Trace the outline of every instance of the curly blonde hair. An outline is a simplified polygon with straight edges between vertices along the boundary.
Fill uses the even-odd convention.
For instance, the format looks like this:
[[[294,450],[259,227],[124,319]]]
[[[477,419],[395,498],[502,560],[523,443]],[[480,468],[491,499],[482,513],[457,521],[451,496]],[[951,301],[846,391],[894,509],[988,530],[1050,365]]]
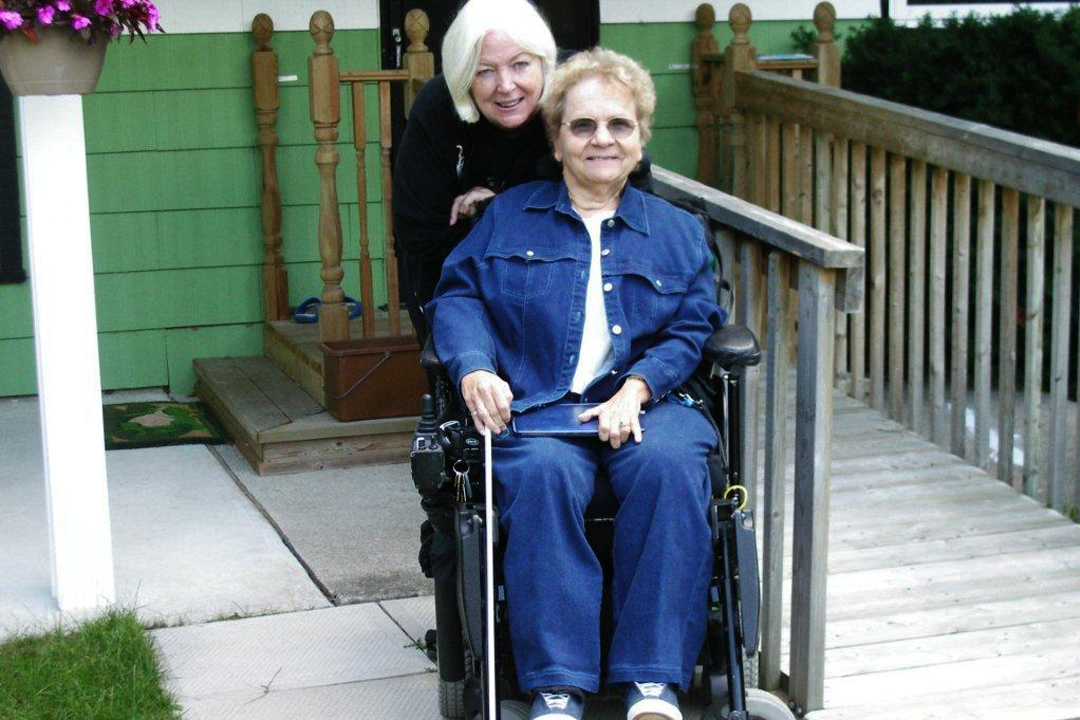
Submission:
[[[648,71],[634,59],[609,49],[600,47],[577,53],[556,68],[549,79],[541,106],[549,139],[554,144],[563,121],[567,95],[571,88],[587,78],[598,77],[627,89],[633,97],[641,139],[643,145],[649,140],[656,101],[655,86]]]

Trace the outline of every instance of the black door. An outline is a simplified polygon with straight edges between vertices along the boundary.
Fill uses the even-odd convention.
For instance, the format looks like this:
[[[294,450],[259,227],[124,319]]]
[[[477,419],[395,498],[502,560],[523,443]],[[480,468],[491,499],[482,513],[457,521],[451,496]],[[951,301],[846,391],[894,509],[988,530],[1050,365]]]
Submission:
[[[20,229],[19,200],[14,117],[14,101],[5,83],[0,79],[0,283],[14,283],[23,282],[26,278],[22,263]]]

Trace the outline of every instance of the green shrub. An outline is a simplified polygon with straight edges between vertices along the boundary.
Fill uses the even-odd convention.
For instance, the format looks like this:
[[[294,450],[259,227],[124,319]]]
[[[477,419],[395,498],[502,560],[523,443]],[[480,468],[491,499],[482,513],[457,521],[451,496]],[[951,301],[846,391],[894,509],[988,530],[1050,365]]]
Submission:
[[[1010,15],[982,18],[974,16],[952,17],[939,26],[926,17],[915,26],[901,26],[889,19],[874,18],[848,32],[842,64],[842,83],[846,89],[1066,144],[1080,147],[1080,7],[1053,14],[1019,6]],[[807,40],[793,35],[794,43]]]

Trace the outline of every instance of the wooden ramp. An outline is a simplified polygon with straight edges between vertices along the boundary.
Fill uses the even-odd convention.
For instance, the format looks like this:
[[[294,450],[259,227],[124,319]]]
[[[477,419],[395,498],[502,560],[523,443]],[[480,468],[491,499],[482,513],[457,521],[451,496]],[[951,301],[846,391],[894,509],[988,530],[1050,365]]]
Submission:
[[[835,411],[830,520],[825,709],[808,714],[810,720],[1014,720],[1073,720],[1080,717],[1080,527],[857,401],[837,393]],[[790,583],[792,495],[789,487],[786,512],[787,572]],[[790,613],[790,588],[784,589],[785,613]],[[788,483],[793,477],[789,446]]]

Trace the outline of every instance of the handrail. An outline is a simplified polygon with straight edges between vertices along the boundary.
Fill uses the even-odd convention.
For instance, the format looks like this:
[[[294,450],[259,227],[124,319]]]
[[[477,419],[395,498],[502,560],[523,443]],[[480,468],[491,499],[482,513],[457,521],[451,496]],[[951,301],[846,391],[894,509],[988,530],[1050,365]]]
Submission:
[[[741,111],[779,117],[900,154],[1051,200],[1075,206],[1080,204],[1080,149],[872,97],[770,73],[752,70],[735,72],[737,106]]]
[[[795,458],[790,663],[787,688],[799,707],[808,711],[822,707],[832,428],[834,337],[838,314],[859,311],[862,301],[864,250],[823,232],[657,166],[653,166],[654,188],[659,196],[672,200],[692,200],[702,206],[723,242],[726,262],[739,260],[735,310],[737,321],[755,331],[766,347],[764,422],[764,520],[761,680],[767,690],[784,685],[780,669],[783,605],[787,393],[789,349],[797,339]],[[744,483],[755,499],[758,438],[758,379],[756,370],[741,371],[733,380],[742,384],[744,401],[740,422],[743,432]],[[792,305],[790,287],[798,287],[797,309]]]

